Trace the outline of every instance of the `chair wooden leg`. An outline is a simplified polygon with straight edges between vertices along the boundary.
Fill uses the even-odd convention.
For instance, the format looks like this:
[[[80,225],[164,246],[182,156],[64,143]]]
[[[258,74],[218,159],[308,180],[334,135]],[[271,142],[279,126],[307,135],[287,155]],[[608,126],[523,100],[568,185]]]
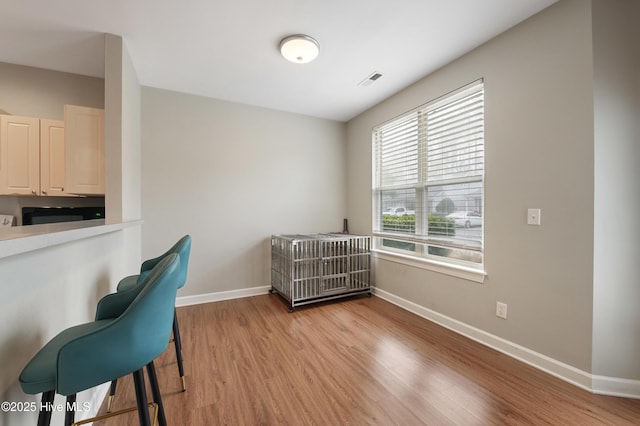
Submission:
[[[177,317],[177,313],[174,309],[173,333],[174,335],[174,343],[178,367],[182,385],[182,392],[186,391],[186,388],[184,374],[183,360],[181,352],[182,346]]]
[[[117,383],[117,379],[113,379],[111,383],[110,388],[110,392],[108,397],[107,408],[107,413],[110,413],[112,408],[113,399],[116,391]]]
[[[65,426],[70,426],[74,423],[75,419],[75,408],[74,406],[76,401],[77,395],[73,394],[68,396],[67,397],[65,411]]]
[[[50,424],[52,412],[53,410],[52,405],[54,401],[55,395],[55,390],[51,390],[43,393],[42,396],[40,409],[38,419],[37,426],[49,426]]]
[[[160,426],[167,426],[167,423],[158,382],[155,367],[153,361],[147,365],[147,371],[152,394],[154,401],[158,406],[158,420]]]
[[[145,386],[143,368],[133,373],[134,384],[139,418],[140,426],[151,426],[149,414],[148,409],[148,405]]]

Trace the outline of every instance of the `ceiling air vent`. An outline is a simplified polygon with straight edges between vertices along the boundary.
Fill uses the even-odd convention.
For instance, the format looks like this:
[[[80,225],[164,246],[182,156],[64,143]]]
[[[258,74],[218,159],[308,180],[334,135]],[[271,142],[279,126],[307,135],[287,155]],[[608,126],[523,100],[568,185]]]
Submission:
[[[377,80],[382,77],[382,74],[378,73],[379,72],[374,72],[366,78],[359,83],[357,84],[360,86],[368,86],[375,82]]]

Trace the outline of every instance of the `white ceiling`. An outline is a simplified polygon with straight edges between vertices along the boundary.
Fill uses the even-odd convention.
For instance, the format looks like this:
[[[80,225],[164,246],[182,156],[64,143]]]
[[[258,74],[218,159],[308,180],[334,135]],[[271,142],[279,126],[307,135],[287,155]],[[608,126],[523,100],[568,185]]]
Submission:
[[[346,121],[391,95],[548,6],[558,0],[217,0],[3,0],[0,12],[0,62],[5,62],[102,77],[104,65],[102,33],[112,33],[123,37],[142,85],[342,121]],[[306,33],[320,42],[320,57],[310,64],[294,64],[282,59],[278,49],[279,42],[285,35]],[[357,84],[375,71],[384,76],[366,88]]]

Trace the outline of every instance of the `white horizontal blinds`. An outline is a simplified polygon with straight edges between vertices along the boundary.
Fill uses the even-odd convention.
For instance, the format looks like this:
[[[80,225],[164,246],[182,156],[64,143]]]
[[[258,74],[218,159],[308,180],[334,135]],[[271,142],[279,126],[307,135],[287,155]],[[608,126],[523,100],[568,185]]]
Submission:
[[[469,177],[482,177],[484,170],[484,93],[482,85],[476,85],[453,96],[439,105],[427,108],[426,119],[422,125],[426,127],[427,143],[427,182],[464,180]]]
[[[378,176],[377,184],[379,188],[400,188],[415,185],[418,181],[418,119],[416,113],[412,113],[388,124],[378,129],[375,133],[377,147],[376,151],[379,155],[377,168]]]
[[[418,130],[419,126],[417,113],[413,112],[405,115],[375,130],[374,135],[376,147],[376,189],[377,211],[374,211],[374,231],[379,232],[407,234],[415,234],[416,188],[420,186],[418,156],[419,143]]]
[[[374,183],[374,232],[383,247],[413,252],[417,255],[431,255],[482,263],[483,229],[484,121],[484,97],[483,82],[477,82],[373,129],[375,178]]]
[[[425,236],[429,241],[444,247],[462,247],[466,249],[478,251],[482,249],[483,241],[482,225],[484,158],[484,92],[482,82],[468,87],[426,107],[424,111],[425,119],[422,123],[426,137],[425,167],[426,171],[426,209],[429,215],[429,225]],[[442,221],[440,217],[447,217],[449,223]]]

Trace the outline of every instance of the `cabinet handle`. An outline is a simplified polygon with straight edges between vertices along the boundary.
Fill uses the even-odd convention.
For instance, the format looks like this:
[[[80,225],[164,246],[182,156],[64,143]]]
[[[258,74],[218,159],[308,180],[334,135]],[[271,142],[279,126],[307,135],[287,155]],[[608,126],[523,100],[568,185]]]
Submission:
[[[34,190],[32,190],[32,195],[36,195],[36,191]]]
[[[48,194],[47,193],[47,192],[43,190],[42,193],[44,195]]]

